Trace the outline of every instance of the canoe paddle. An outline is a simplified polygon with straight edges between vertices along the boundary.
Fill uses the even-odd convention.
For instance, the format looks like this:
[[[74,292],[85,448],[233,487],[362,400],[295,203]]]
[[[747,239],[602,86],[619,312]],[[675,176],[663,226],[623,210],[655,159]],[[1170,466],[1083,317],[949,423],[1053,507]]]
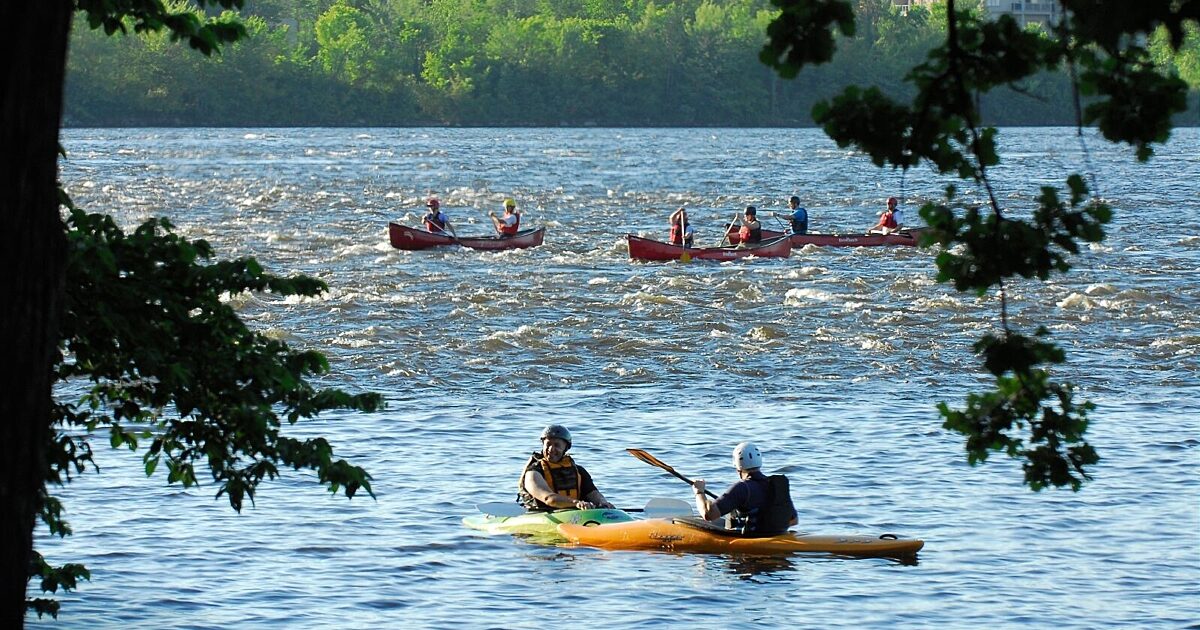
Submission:
[[[774,212],[768,213],[783,227],[783,231],[787,234],[792,232],[791,225],[790,221],[786,221],[780,217],[778,213]]]
[[[449,232],[443,227],[434,225],[436,226],[441,235],[451,238],[455,243],[465,247],[454,232],[452,227]]]
[[[691,255],[687,251],[687,235],[686,231],[687,221],[687,216],[686,211],[680,212],[678,233],[680,237],[680,244],[683,249],[683,251],[679,259],[681,263],[690,263],[692,259]]]
[[[652,498],[641,508],[614,508],[627,512],[640,512],[651,518],[662,518],[676,516],[689,516],[693,514],[691,504],[682,500],[667,498]],[[515,517],[529,513],[521,505],[514,503],[498,502],[476,504],[476,508],[482,513],[499,517]]]
[[[718,247],[724,247],[726,242],[729,238],[730,234],[730,231],[734,225],[738,220],[739,215],[736,210],[733,218],[730,223],[728,223],[725,231]],[[642,460],[648,463],[652,463],[646,460]],[[653,465],[659,465],[657,464],[652,464]]]
[[[627,451],[636,458],[646,463],[664,470],[692,486],[693,481],[674,470],[672,467],[662,462],[644,450],[628,448]],[[706,489],[704,493],[713,498],[719,497]]]

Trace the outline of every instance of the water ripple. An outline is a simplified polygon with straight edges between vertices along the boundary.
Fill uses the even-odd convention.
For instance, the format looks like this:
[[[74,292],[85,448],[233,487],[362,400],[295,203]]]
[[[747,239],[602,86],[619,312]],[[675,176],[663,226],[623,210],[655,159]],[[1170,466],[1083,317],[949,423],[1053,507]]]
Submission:
[[[330,497],[308,472],[285,471],[239,516],[209,486],[183,491],[144,478],[137,455],[98,450],[102,474],[85,474],[61,493],[76,535],[38,542],[51,561],[88,563],[94,579],[65,597],[60,622],[30,620],[31,627],[525,627],[553,609],[555,624],[666,627],[703,624],[715,610],[738,610],[738,625],[919,628],[975,624],[999,627],[1180,627],[1200,618],[1195,551],[1200,545],[1200,439],[1200,289],[1200,240],[1179,230],[1192,223],[1200,132],[1183,128],[1149,166],[1113,151],[1093,155],[1117,217],[1107,241],[1078,255],[1068,276],[1011,283],[1011,323],[1022,331],[1044,322],[1070,357],[1053,375],[1076,383],[1096,404],[1088,437],[1103,457],[1082,493],[1026,490],[1019,464],[996,456],[984,466],[967,466],[961,439],[942,430],[936,402],[961,406],[966,393],[987,384],[970,345],[999,326],[996,296],[960,294],[935,280],[934,252],[905,248],[799,248],[788,260],[632,264],[622,233],[662,237],[669,210],[687,205],[701,243],[716,244],[723,224],[744,204],[780,212],[787,195],[799,194],[820,231],[857,230],[873,223],[884,198],[898,192],[908,204],[937,197],[948,181],[926,170],[900,176],[875,170],[864,156],[836,148],[816,130],[113,129],[67,131],[63,181],[82,208],[113,213],[124,226],[166,213],[187,237],[208,239],[222,256],[255,256],[272,272],[314,274],[331,287],[318,298],[229,297],[229,303],[266,335],[328,353],[333,370],[322,384],[384,393],[389,409],[373,414],[338,413],[286,429],[293,437],[328,435],[342,456],[371,470],[377,499]],[[607,552],[478,535],[459,524],[480,502],[513,499],[518,475],[544,423],[566,423],[576,436],[574,453],[612,501],[633,506],[655,496],[691,499],[685,484],[624,454],[625,447],[646,448],[688,476],[730,482],[729,447],[750,437],[765,450],[768,470],[788,473],[804,531],[897,534],[927,540],[917,565],[802,556],[782,559]],[[525,224],[550,226],[545,246],[512,252],[396,251],[385,242],[388,220],[416,223],[427,195],[438,194],[462,235],[491,229],[486,213],[512,195],[525,211]],[[998,187],[1018,215],[1033,207],[1029,168],[1053,184],[1083,162],[1071,129],[1003,130],[1008,162],[996,171]]]

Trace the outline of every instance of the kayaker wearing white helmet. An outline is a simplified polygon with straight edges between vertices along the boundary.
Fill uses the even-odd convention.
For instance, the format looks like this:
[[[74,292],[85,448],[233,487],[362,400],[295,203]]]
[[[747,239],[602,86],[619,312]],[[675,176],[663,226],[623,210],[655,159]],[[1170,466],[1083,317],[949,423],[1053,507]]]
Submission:
[[[518,502],[530,510],[545,511],[557,509],[586,509],[598,507],[612,508],[613,507],[597,489],[589,473],[581,466],[576,465],[571,457],[565,454],[572,444],[570,432],[563,426],[555,424],[546,427],[541,434],[542,448],[540,452],[533,453],[526,465],[519,483]]]
[[[692,483],[699,514],[706,520],[714,520],[725,515],[730,514],[728,527],[749,535],[772,535],[782,533],[797,522],[797,515],[790,496],[788,480],[784,475],[765,476],[761,471],[763,460],[759,449],[751,442],[742,442],[735,447],[732,454],[733,463],[741,479],[714,501],[705,496],[705,481],[699,478]]]

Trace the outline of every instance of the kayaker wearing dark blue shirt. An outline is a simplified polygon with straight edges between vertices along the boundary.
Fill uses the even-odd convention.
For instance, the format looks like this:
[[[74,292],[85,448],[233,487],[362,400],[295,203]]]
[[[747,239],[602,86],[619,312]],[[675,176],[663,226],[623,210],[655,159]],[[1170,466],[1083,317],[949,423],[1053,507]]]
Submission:
[[[519,485],[518,502],[530,510],[543,511],[558,509],[587,509],[597,507],[609,508],[613,507],[597,489],[589,473],[581,466],[576,465],[571,457],[565,454],[572,444],[570,431],[560,425],[549,425],[541,432],[542,450],[532,454],[524,469]]]
[[[788,203],[789,208],[792,212],[791,217],[791,226],[793,234],[806,234],[808,227],[808,214],[805,208],[799,207],[800,199],[796,196],[791,196]]]
[[[741,479],[713,502],[705,496],[705,481],[699,478],[692,483],[698,512],[706,520],[714,520],[727,514],[731,515],[728,527],[747,535],[767,536],[782,533],[797,522],[797,515],[790,497],[787,477],[780,475],[765,476],[761,471],[762,457],[758,448],[752,443],[744,442],[737,445],[733,452],[733,462]]]

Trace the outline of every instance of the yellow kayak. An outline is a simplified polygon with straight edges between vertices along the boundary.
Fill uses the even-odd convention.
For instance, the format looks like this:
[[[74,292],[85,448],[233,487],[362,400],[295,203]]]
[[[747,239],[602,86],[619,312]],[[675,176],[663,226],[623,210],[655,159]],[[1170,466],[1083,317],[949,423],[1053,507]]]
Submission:
[[[924,545],[923,541],[915,539],[900,539],[887,534],[879,537],[799,534],[789,532],[771,537],[747,537],[696,518],[674,518],[641,520],[592,526],[564,523],[557,526],[559,534],[575,544],[614,550],[656,550],[684,552],[744,554],[770,554],[815,553],[867,557],[887,557],[898,558],[914,556]]]

